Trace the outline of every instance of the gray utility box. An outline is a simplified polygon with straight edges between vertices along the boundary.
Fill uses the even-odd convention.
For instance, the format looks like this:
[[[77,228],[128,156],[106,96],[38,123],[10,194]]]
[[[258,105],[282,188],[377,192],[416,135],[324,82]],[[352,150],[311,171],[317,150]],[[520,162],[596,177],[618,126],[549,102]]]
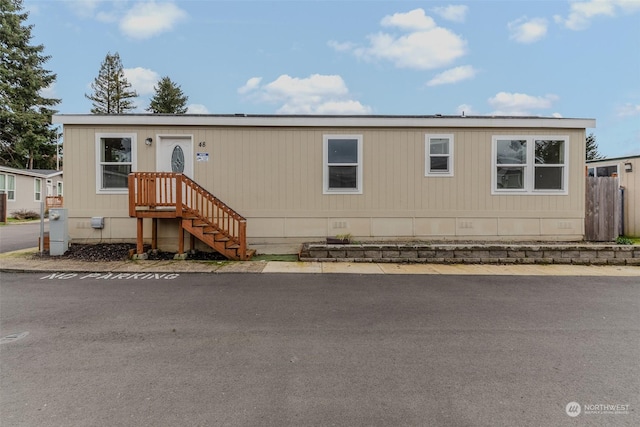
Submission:
[[[59,256],[64,254],[69,248],[68,225],[67,209],[61,208],[53,208],[49,210],[49,228],[50,248],[49,253],[53,256]]]

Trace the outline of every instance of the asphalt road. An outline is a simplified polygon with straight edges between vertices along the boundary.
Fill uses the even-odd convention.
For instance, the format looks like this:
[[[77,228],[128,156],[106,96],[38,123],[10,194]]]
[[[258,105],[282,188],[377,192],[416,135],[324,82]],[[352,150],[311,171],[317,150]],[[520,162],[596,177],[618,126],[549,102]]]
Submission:
[[[0,253],[4,253],[22,249],[38,247],[38,244],[40,236],[40,221],[26,223],[10,224],[0,226]],[[44,226],[45,233],[49,231],[49,226],[48,221],[45,221]]]
[[[133,280],[101,275],[2,274],[0,285],[0,349],[0,414],[2,426],[398,426],[511,426],[640,425],[640,285],[637,278],[420,276],[276,274],[140,275]],[[568,403],[577,401],[582,412],[574,419],[565,412]]]

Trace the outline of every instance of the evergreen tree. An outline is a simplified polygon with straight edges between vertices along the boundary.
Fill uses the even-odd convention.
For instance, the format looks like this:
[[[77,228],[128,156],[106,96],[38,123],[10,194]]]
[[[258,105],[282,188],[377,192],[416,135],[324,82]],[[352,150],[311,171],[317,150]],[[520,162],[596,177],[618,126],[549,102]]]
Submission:
[[[131,90],[131,84],[127,81],[119,54],[117,52],[112,55],[109,51],[102,63],[98,75],[92,84],[93,94],[84,96],[92,101],[93,105],[91,112],[93,114],[123,114],[131,111],[136,108],[132,100],[139,95],[133,90]]]
[[[56,132],[51,125],[51,117],[56,111],[50,108],[60,103],[59,99],[47,98],[42,95],[42,91],[53,84],[57,75],[42,67],[51,57],[43,54],[44,45],[31,45],[33,26],[24,24],[28,17],[28,13],[23,11],[23,0],[0,0],[0,164],[11,167],[53,169],[56,163]]]
[[[179,85],[175,84],[169,77],[163,77],[154,88],[155,93],[150,102],[150,104],[147,110],[155,114],[161,113],[170,114],[184,114],[187,110],[186,104],[188,100],[188,97],[184,95]]]
[[[595,136],[594,136],[593,132],[587,136],[586,141],[586,161],[592,160],[596,160],[606,158],[598,152],[598,147]]]

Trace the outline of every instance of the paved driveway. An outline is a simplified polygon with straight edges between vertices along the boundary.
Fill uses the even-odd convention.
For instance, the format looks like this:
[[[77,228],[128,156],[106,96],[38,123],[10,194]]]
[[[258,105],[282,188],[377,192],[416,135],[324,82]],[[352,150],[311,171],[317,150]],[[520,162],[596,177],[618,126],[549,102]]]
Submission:
[[[4,273],[0,285],[0,337],[11,335],[1,344],[0,399],[2,426],[207,426],[332,426],[486,426],[639,425],[640,287],[637,278],[379,275],[305,274],[142,274],[133,279],[69,273],[50,280],[51,275]],[[575,420],[565,412],[568,403],[577,402],[581,412]],[[597,408],[617,408],[616,413],[595,413]]]
[[[33,248],[38,247],[41,226],[39,221],[25,223],[9,224],[0,226],[0,253],[4,253],[22,249]],[[48,220],[44,222],[44,227],[45,233],[49,231]]]

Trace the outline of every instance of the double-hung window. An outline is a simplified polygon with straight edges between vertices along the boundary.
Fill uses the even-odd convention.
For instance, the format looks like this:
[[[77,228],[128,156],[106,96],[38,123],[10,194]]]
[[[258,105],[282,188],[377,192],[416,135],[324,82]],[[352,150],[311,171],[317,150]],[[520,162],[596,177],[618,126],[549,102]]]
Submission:
[[[7,174],[0,174],[0,193],[4,193],[7,194],[7,201],[15,201],[15,176]]]
[[[363,175],[362,166],[362,135],[325,135],[323,139],[323,156],[324,160],[323,177],[323,194],[362,194],[362,179]]]
[[[454,138],[452,134],[427,134],[425,137],[425,152],[426,156],[425,163],[425,176],[453,176],[453,148]]]
[[[38,202],[42,201],[42,180],[39,178],[34,178],[34,201]]]
[[[59,181],[57,183],[57,191],[56,195],[59,196],[63,196],[63,182]]]
[[[119,193],[126,192],[128,187],[128,174],[135,170],[136,166],[136,138],[134,134],[96,134],[96,161],[97,165],[96,186],[97,193]]]
[[[494,136],[492,149],[493,157],[492,194],[512,193],[535,194],[567,194],[567,179],[568,137],[544,136]]]

